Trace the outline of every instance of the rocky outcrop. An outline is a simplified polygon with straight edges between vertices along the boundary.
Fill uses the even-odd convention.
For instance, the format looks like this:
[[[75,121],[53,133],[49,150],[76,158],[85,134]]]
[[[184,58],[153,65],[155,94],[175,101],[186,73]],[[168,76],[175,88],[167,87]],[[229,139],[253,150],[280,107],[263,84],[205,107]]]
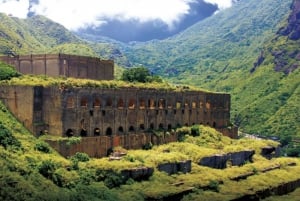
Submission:
[[[293,191],[297,188],[300,187],[300,179],[293,181],[287,183],[281,184],[278,186],[272,188],[266,189],[264,189],[253,194],[243,195],[242,197],[231,200],[233,201],[245,201],[245,200],[249,201],[253,201],[260,200],[273,195],[284,195],[289,193]]]
[[[225,169],[227,166],[227,160],[229,159],[227,154],[223,155],[216,155],[205,157],[204,157],[200,160],[198,164],[200,165],[209,167],[219,169]]]
[[[294,1],[291,7],[292,11],[288,19],[288,25],[285,27],[281,28],[278,32],[278,34],[285,36],[289,36],[287,37],[292,40],[296,40],[300,39],[300,0],[294,0]]]
[[[170,163],[159,164],[157,168],[158,168],[159,171],[163,171],[169,174],[169,175],[179,173],[177,172],[187,173],[191,172],[191,160],[185,160],[187,161],[183,161]]]
[[[267,147],[263,147],[261,150],[261,155],[268,159],[271,159],[275,157],[279,157],[280,155],[280,147],[277,147],[269,146]]]
[[[252,158],[255,153],[255,151],[253,150],[248,150],[244,151],[231,153],[229,155],[229,160],[231,161],[231,165],[235,166],[239,166],[244,165],[247,161],[249,162],[253,162],[252,159]]]
[[[261,51],[261,53],[259,57],[258,56],[257,60],[253,65],[253,67],[250,71],[250,73],[253,73],[256,69],[258,67],[262,64],[265,59],[264,52],[265,51]]]
[[[272,56],[274,56],[274,64],[275,62],[274,70],[277,72],[284,72],[286,75],[289,74],[298,68],[299,66],[297,63],[288,65],[290,64],[288,62],[289,59],[294,60],[294,59],[298,61],[300,60],[300,54],[299,50],[296,50],[292,52],[288,52],[287,50],[281,50],[277,51],[273,51],[272,53]]]
[[[121,175],[125,178],[126,178],[126,180],[130,178],[137,181],[148,180],[150,176],[152,176],[154,172],[154,168],[148,167],[140,167],[138,168],[126,169],[121,171]]]
[[[236,152],[220,155],[216,155],[205,157],[204,157],[200,160],[198,164],[200,165],[218,169],[225,169],[229,163],[234,166],[240,166],[246,163],[247,161],[252,162],[252,158],[255,153],[255,151],[253,150],[246,150],[244,151]]]

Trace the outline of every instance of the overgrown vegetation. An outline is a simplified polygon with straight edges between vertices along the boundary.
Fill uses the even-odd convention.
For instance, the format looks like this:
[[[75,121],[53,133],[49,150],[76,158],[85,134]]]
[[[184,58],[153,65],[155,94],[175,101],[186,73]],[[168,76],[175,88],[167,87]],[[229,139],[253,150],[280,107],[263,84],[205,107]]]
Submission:
[[[0,124],[0,145],[2,145],[6,150],[9,146],[10,147],[13,149],[19,149],[21,148],[21,144],[12,134],[2,123],[1,121]]]
[[[0,80],[8,80],[14,77],[17,77],[21,75],[21,74],[17,72],[14,68],[8,65],[1,62],[0,63]]]
[[[271,146],[278,146],[275,142],[263,140],[258,141],[245,139],[241,140],[233,140],[223,136],[213,129],[203,126],[186,127],[182,129],[185,134],[185,141],[158,146],[153,146],[151,150],[127,150],[127,155],[119,161],[111,161],[107,158],[97,159],[90,158],[84,153],[77,153],[68,159],[63,158],[41,141],[47,137],[42,135],[38,140],[32,135],[0,104],[0,109],[1,130],[6,132],[5,136],[11,136],[18,141],[17,145],[23,148],[16,149],[0,147],[0,200],[108,200],[144,200],[148,198],[158,199],[179,193],[191,187],[196,188],[184,199],[191,200],[200,200],[206,197],[215,201],[218,197],[223,200],[228,200],[239,196],[244,193],[249,193],[249,186],[253,188],[252,192],[271,186],[275,186],[298,178],[300,172],[299,159],[283,158],[268,160],[259,155],[260,147]],[[245,149],[253,149],[257,150],[252,163],[248,163],[241,167],[231,167],[224,170],[213,169],[197,165],[198,161],[203,157]],[[192,159],[192,172],[188,174],[178,173],[170,176],[155,169],[159,164],[182,161]],[[155,167],[154,175],[145,181],[138,181],[122,176],[121,171],[125,169],[137,168],[140,167]],[[241,182],[232,182],[230,178],[243,174],[254,172],[255,169],[256,174]],[[275,170],[268,173],[263,173],[263,169],[281,165],[280,171]],[[288,166],[293,162],[296,166]],[[116,148],[116,150],[123,150],[123,148]],[[217,141],[215,145],[212,141]],[[181,185],[172,185],[177,183]]]
[[[299,67],[299,61],[293,60],[291,55],[297,55],[299,45],[299,41],[293,41],[275,34],[279,29],[287,24],[287,19],[292,1],[268,0],[264,1],[256,0],[250,1],[241,1],[231,8],[223,11],[194,25],[180,34],[162,41],[152,41],[145,43],[136,43],[125,49],[129,59],[134,63],[149,67],[155,73],[174,83],[194,85],[214,91],[222,91],[230,93],[232,98],[232,121],[239,126],[244,132],[265,135],[275,135],[283,137],[287,135],[300,135],[299,113],[300,109],[299,99],[300,73],[299,68],[288,75],[281,72],[274,72],[275,62],[284,64],[283,69],[291,68],[293,64]],[[255,71],[251,71],[261,54],[265,57],[264,61]],[[282,54],[281,58],[274,59],[273,53]]]
[[[150,70],[144,67],[134,67],[136,68],[131,68],[124,71],[122,75],[121,80],[129,82],[139,82],[143,83],[154,82],[162,82],[162,80],[160,77],[155,75],[151,75]]]

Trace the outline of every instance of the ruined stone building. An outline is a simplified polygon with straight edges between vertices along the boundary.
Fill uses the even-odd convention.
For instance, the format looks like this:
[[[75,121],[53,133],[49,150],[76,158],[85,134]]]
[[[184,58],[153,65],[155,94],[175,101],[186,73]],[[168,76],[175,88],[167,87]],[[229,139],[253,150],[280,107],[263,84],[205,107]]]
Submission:
[[[156,144],[165,143],[177,140],[177,135],[173,128],[184,126],[191,126],[197,124],[201,124],[208,125],[217,129],[227,136],[235,138],[238,130],[227,129],[230,124],[230,94],[214,93],[200,91],[184,90],[164,90],[130,87],[118,87],[114,88],[96,87],[66,87],[50,86],[46,87],[42,86],[14,86],[2,85],[0,88],[0,98],[15,116],[35,135],[47,134],[60,137],[81,136],[81,142],[70,147],[63,143],[53,142],[49,141],[50,144],[58,150],[65,156],[72,155],[79,151],[88,153],[91,156],[98,157],[105,156],[108,150],[116,146],[121,146],[128,149],[142,148],[145,144],[149,143]],[[154,136],[151,131],[158,130],[163,131],[163,136]],[[114,72],[111,68],[110,72]]]
[[[46,75],[56,77],[61,76],[68,77],[81,78],[85,78],[97,80],[114,80],[114,74],[113,70],[114,62],[111,60],[100,60],[99,58],[82,56],[71,55],[61,54],[42,54],[40,55],[27,55],[5,56],[0,56],[0,60],[9,64],[15,67],[17,71],[23,74]]]

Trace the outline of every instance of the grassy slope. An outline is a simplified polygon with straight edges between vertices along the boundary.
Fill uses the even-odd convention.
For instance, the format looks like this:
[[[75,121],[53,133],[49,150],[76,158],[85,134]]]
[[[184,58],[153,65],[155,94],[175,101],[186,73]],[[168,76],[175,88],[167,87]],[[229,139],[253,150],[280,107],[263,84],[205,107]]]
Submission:
[[[232,94],[232,121],[239,125],[245,132],[258,133],[265,135],[300,135],[299,104],[299,70],[287,75],[274,71],[274,59],[268,49],[284,46],[288,49],[296,49],[300,45],[296,42],[292,42],[276,36],[277,30],[286,23],[290,5],[292,1],[269,0],[263,1],[253,0],[251,1],[243,1],[234,7],[205,20],[176,36],[163,41],[135,44],[133,47],[132,52],[128,51],[130,59],[135,62],[144,64],[154,71],[167,76],[171,82],[195,85],[215,91],[225,91]],[[253,73],[249,73],[263,49],[267,53],[266,60],[258,70]]]
[[[160,198],[171,194],[175,194],[191,187],[196,189],[184,199],[189,200],[201,200],[205,199],[216,200],[229,200],[245,194],[252,194],[258,190],[278,185],[285,181],[292,181],[299,178],[300,172],[300,163],[298,159],[280,158],[269,161],[259,155],[261,147],[272,145],[276,147],[277,143],[270,141],[244,139],[240,140],[233,140],[223,136],[211,128],[199,126],[200,137],[186,137],[185,142],[168,144],[156,147],[149,151],[137,150],[128,151],[127,156],[120,161],[110,161],[106,158],[100,159],[91,159],[87,162],[75,163],[60,156],[52,148],[48,154],[35,148],[41,144],[41,140],[34,137],[14,118],[0,102],[0,124],[8,129],[17,140],[21,142],[21,148],[9,147],[5,148],[0,145],[0,200],[7,200],[122,200],[143,200],[147,197]],[[117,173],[123,169],[142,166],[155,167],[162,163],[179,161],[189,159],[193,161],[191,174],[178,174],[170,176],[156,170],[154,174],[149,181],[137,182],[129,180],[118,188],[109,189],[106,185],[113,185],[118,182],[120,178]],[[196,164],[202,157],[214,154],[226,153],[250,149],[254,149],[257,153],[254,157],[254,163],[248,163],[241,167],[234,167],[223,170],[218,170],[200,166]],[[255,171],[256,175],[240,182],[231,182],[230,178]],[[261,172],[264,168],[269,168],[279,164],[283,167],[279,170],[275,170],[265,173]],[[109,173],[106,179],[100,179],[106,174],[103,170],[112,170],[116,173]],[[46,167],[48,177],[41,174],[41,167]],[[191,133],[190,128],[182,128],[180,132]],[[286,165],[294,161],[298,166],[290,167]],[[212,190],[200,190],[213,184],[216,186],[211,186]],[[177,186],[172,183],[183,183]],[[34,79],[35,84],[39,79]],[[234,184],[235,190],[231,190]],[[43,148],[48,146],[43,144]]]

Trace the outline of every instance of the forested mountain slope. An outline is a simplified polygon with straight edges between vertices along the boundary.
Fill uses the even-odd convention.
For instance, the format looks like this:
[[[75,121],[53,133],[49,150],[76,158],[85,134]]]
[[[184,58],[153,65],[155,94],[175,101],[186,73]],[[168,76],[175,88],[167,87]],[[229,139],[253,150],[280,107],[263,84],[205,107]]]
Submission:
[[[292,41],[286,36],[278,35],[277,32],[287,25],[293,2],[297,3],[299,1],[265,0],[254,0],[248,1],[242,0],[231,8],[218,13],[211,17],[198,23],[180,34],[163,41],[151,41],[147,43],[136,43],[125,49],[127,55],[131,62],[144,65],[150,67],[152,71],[165,77],[174,83],[195,85],[217,91],[225,91],[232,94],[232,120],[246,132],[257,133],[265,135],[300,135],[299,107],[299,68],[288,74],[283,71],[275,71],[276,59],[270,50],[279,46],[295,51],[299,46],[297,40]],[[264,61],[259,60],[261,56],[266,57]],[[259,63],[262,66],[256,69]]]
[[[126,57],[123,56],[118,48],[112,44],[106,43],[101,43],[89,42],[80,38],[61,25],[52,21],[46,17],[40,16],[33,16],[26,19],[21,19],[13,17],[0,13],[0,54],[6,54],[9,52],[13,52],[17,54],[38,54],[55,53],[76,54],[86,56],[96,56],[105,59],[113,59],[117,63],[125,66],[130,65]]]

